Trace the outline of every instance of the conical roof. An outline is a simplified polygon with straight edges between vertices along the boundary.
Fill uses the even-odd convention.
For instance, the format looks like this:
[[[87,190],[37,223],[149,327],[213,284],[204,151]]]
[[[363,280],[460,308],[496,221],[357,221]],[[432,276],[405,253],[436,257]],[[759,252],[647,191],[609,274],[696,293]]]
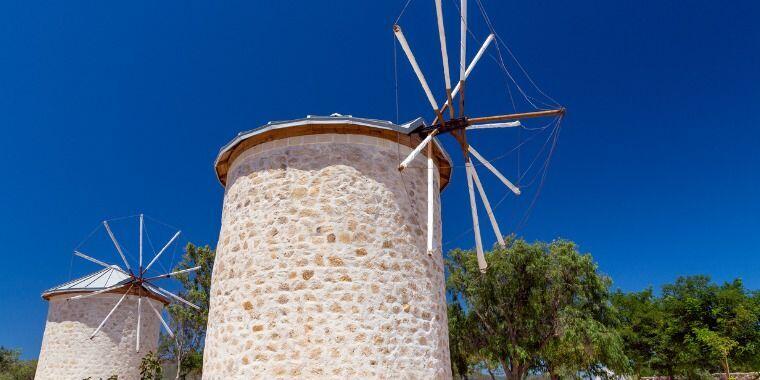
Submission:
[[[73,293],[83,293],[96,291],[122,284],[126,285],[129,284],[132,278],[127,274],[118,265],[111,265],[110,268],[105,268],[101,270],[46,290],[42,294],[42,298],[47,300],[52,296],[60,294]],[[153,298],[156,298],[168,305],[169,301],[165,296],[149,290],[145,287],[141,287]],[[112,291],[123,294],[123,288],[117,288]]]
[[[240,133],[221,149],[215,161],[215,168],[218,179],[222,185],[226,187],[227,173],[235,158],[244,151],[262,143],[292,137],[321,134],[346,134],[365,135],[390,141],[413,149],[425,138],[414,132],[427,125],[421,117],[404,124],[398,125],[389,121],[356,117],[334,113],[329,116],[318,116],[310,115],[305,118],[291,120],[270,122],[265,125]],[[434,140],[434,150],[440,174],[440,188],[443,189],[448,183],[452,173],[452,160],[435,137]]]

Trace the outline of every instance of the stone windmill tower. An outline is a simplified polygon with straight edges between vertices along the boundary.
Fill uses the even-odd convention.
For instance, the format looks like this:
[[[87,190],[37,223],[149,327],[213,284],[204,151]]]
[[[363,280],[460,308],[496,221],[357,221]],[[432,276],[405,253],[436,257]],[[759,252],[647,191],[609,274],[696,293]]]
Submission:
[[[50,303],[35,380],[55,379],[78,380],[89,377],[96,379],[118,375],[120,379],[138,379],[140,361],[147,352],[156,350],[161,324],[158,313],[142,312],[140,326],[143,343],[139,351],[135,349],[138,307],[138,288],[129,287],[130,277],[119,267],[115,265],[45,291],[41,296]],[[140,291],[144,303],[159,311],[170,302],[166,297],[143,287]],[[80,300],[69,300],[74,295],[95,294]],[[112,309],[119,301],[122,307],[118,313],[113,313]],[[92,333],[106,319],[97,335]]]
[[[423,138],[411,132],[424,125],[421,119],[402,125],[335,114],[329,117],[315,117],[274,123],[240,134],[221,150],[215,164],[217,175],[225,189],[222,223],[212,282],[210,308],[204,358],[204,379],[283,378],[450,378],[450,372],[443,264],[440,249],[439,191],[450,181],[451,161],[436,140],[401,173],[397,165]],[[435,215],[433,251],[427,251],[427,208],[428,190]],[[431,151],[435,165],[428,170],[426,155]],[[436,189],[427,186],[429,172]]]
[[[63,284],[43,292],[42,297],[50,303],[36,375],[36,379],[57,379],[108,378],[115,374],[122,379],[140,379],[139,366],[143,357],[150,351],[156,351],[161,325],[169,336],[174,337],[173,333],[161,314],[163,307],[173,301],[196,309],[200,307],[158,285],[158,281],[199,270],[200,266],[177,269],[171,272],[158,274],[149,271],[159,259],[177,240],[181,232],[177,230],[157,253],[150,239],[146,218],[156,223],[155,219],[139,214],[134,216],[104,220],[74,251],[74,255],[102,267],[99,271]],[[123,263],[124,267],[107,263],[78,250],[101,228],[105,231]],[[130,266],[129,251],[117,238],[110,224],[116,221],[128,222],[137,221],[134,226],[139,233],[138,258]],[[147,237],[153,255],[152,259],[144,261],[143,237]]]

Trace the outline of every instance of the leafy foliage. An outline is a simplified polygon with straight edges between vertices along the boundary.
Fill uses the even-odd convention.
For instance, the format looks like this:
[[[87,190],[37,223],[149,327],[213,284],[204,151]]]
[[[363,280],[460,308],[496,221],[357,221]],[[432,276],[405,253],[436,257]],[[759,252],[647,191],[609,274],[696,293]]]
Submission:
[[[664,323],[664,316],[657,304],[651,288],[641,292],[625,293],[619,290],[612,295],[612,301],[617,310],[620,323],[618,331],[623,340],[626,355],[630,360],[633,372],[638,376],[651,376],[657,374],[652,371],[657,360],[654,356],[654,351],[659,342],[661,333]]]
[[[203,348],[205,340],[210,295],[211,277],[215,255],[215,251],[208,246],[200,247],[187,243],[182,259],[174,270],[180,270],[200,266],[200,270],[190,273],[183,273],[175,276],[182,286],[179,295],[198,306],[201,310],[197,310],[178,304],[172,304],[166,308],[170,318],[169,324],[175,335],[175,339],[162,334],[159,350],[161,357],[179,362],[177,378],[183,378],[192,372],[198,372],[202,371]]]
[[[476,338],[468,348],[486,360],[498,361],[509,379],[522,379],[530,370],[544,370],[555,376],[574,376],[581,371],[607,376],[606,368],[626,372],[628,362],[623,352],[623,343],[614,326],[618,322],[609,300],[610,279],[599,273],[590,255],[579,253],[575,244],[564,240],[530,243],[520,239],[509,238],[506,248],[498,246],[486,254],[490,269],[484,274],[479,273],[476,256],[473,251],[456,250],[449,252],[447,286],[450,298],[472,317],[472,322],[467,325],[470,333],[461,335]],[[457,357],[451,360],[461,363],[462,359]]]
[[[756,370],[760,364],[760,300],[757,293],[747,291],[739,279],[719,285],[712,283],[707,276],[678,277],[675,283],[663,286],[661,296],[656,298],[650,288],[642,292],[625,294],[618,292],[613,296],[613,302],[620,313],[622,322],[620,329],[626,352],[637,374],[645,375],[654,374],[695,378],[711,372],[728,372],[729,366],[738,370],[749,371]]]
[[[694,331],[697,340],[701,342],[710,349],[712,353],[718,356],[723,367],[727,378],[729,377],[730,371],[728,361],[728,357],[730,353],[739,343],[727,337],[726,337],[706,328],[695,328]]]
[[[158,380],[162,379],[162,369],[160,360],[158,356],[155,352],[151,351],[146,356],[142,358],[140,366],[140,372],[141,380]]]
[[[36,360],[21,360],[20,357],[21,352],[18,350],[10,349],[0,346],[0,380],[33,380],[35,374],[37,362]]]
[[[471,349],[467,343],[467,336],[470,332],[467,325],[467,317],[459,303],[450,303],[447,310],[449,337],[449,345],[452,373],[456,377],[466,379],[471,367],[470,355]]]

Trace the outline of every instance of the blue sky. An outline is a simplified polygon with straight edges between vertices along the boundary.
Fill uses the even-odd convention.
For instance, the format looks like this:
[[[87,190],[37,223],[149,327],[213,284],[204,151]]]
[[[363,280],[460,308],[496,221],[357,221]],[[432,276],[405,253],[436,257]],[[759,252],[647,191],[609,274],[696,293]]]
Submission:
[[[0,177],[0,233],[5,251],[0,269],[0,302],[8,312],[0,313],[0,345],[23,348],[25,358],[38,355],[47,307],[39,292],[95,267],[71,259],[71,250],[103,219],[143,213],[181,228],[189,241],[216,245],[223,191],[214,177],[212,164],[218,149],[238,132],[275,120],[339,113],[396,121],[392,24],[404,4],[398,1],[264,2],[132,2],[127,5],[102,2],[5,2],[0,5],[0,158],[5,172]],[[751,288],[760,288],[760,202],[756,194],[760,184],[758,144],[760,140],[760,29],[756,20],[760,7],[755,1],[585,1],[483,1],[496,28],[541,88],[569,109],[547,179],[527,224],[517,232],[529,240],[562,237],[577,241],[624,290],[637,290],[671,281],[678,275],[705,273],[720,281],[741,277]],[[415,0],[400,21],[436,94],[442,94],[443,82],[432,1]],[[483,59],[468,84],[468,108],[473,115],[510,112],[503,75],[491,59]],[[472,246],[471,234],[460,235],[470,227],[463,170],[459,168],[443,197],[444,239],[447,248]],[[432,115],[409,67],[398,50],[400,120]],[[486,132],[471,138],[483,155],[495,158],[518,142],[515,131]],[[521,200],[507,199],[496,213],[508,232],[514,232],[514,220],[526,210],[533,188]],[[457,27],[452,1],[444,1],[453,63],[457,61]],[[485,172],[480,172],[494,203],[507,191]],[[474,3],[471,8],[473,32],[481,39],[487,34]],[[497,163],[509,177],[518,174],[514,155]],[[443,138],[456,160],[460,160],[449,138]],[[487,228],[483,228],[487,245],[495,240]],[[527,147],[520,160],[532,159]]]

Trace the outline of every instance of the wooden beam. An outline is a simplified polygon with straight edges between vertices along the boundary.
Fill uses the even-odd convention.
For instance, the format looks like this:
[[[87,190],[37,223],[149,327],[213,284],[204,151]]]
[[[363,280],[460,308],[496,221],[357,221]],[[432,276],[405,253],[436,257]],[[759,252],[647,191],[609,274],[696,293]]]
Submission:
[[[470,170],[473,181],[480,195],[495,234],[498,241],[501,246],[505,248],[505,243],[499,227],[489,201],[482,185],[477,174],[477,172],[474,166],[470,166]]]
[[[135,351],[139,353],[140,345],[141,320],[142,308],[142,298],[141,291],[142,287],[138,287],[138,293],[137,316],[137,323],[136,338],[136,342]]]
[[[477,152],[472,146],[468,146],[468,151],[477,159],[496,176],[515,194],[520,196],[521,190],[513,184],[502,174],[488,161]]]
[[[172,331],[168,325],[163,318],[161,314],[152,304],[152,303],[148,302],[148,304],[154,312],[161,322],[166,331],[171,338],[174,338],[174,335]]]
[[[468,122],[472,124],[484,123],[498,121],[513,120],[533,118],[553,116],[564,116],[566,111],[564,107],[559,109],[539,111],[513,114],[491,116],[483,117],[469,118]]]
[[[434,171],[433,148],[433,144],[432,142],[428,144],[427,175],[427,253],[432,256],[434,247],[434,180]]]
[[[147,273],[147,272],[150,268],[162,254],[177,238],[180,235],[181,231],[177,231],[173,236],[165,245],[154,257],[145,268],[142,272],[141,275],[142,278],[142,274]]]
[[[116,239],[107,221],[103,221],[103,224],[109,236],[117,250],[125,265],[127,269],[130,273],[132,272],[131,268],[124,254],[120,245]]]
[[[202,266],[197,266],[191,268],[180,270],[175,271],[157,276],[152,277],[144,278],[143,281],[149,281],[159,279],[168,278],[174,276],[178,274],[190,272],[199,270]]]
[[[467,68],[465,72],[465,79],[468,77],[484,53],[486,49],[494,39],[494,35],[490,34],[475,56]],[[464,81],[460,80],[460,82],[456,85],[452,91],[452,98],[455,98],[457,94],[460,90],[464,90]],[[441,108],[440,111],[441,112],[445,111],[447,107],[454,106],[447,100]],[[432,124],[434,125],[443,120],[440,116],[437,115]],[[460,112],[462,115],[463,118],[463,112]]]
[[[433,144],[432,140],[439,130],[433,130],[399,165],[398,168],[399,171],[403,171],[416,157],[422,150],[426,145],[431,145]],[[432,154],[432,150],[428,150],[429,154]],[[429,158],[433,158],[430,155]]]
[[[487,263],[485,259],[480,232],[478,215],[473,184],[473,177],[472,172],[474,168],[469,157],[466,160],[465,165],[470,204],[476,248],[476,253],[479,269],[481,273],[485,273],[487,269]]]
[[[419,66],[404,35],[400,25],[394,25],[393,28],[394,33],[397,38],[411,65],[434,111],[440,114],[440,108],[437,103]]]

